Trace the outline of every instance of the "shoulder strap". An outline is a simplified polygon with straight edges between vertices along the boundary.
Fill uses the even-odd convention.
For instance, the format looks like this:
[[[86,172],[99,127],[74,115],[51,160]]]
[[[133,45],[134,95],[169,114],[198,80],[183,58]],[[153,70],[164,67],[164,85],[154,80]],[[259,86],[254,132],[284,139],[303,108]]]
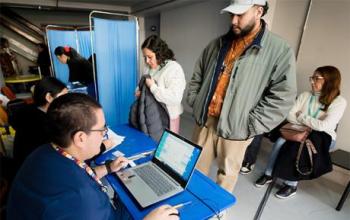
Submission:
[[[300,143],[297,155],[296,162],[296,170],[302,175],[309,175],[312,173],[313,169],[313,154],[317,154],[317,151],[315,147],[312,142],[308,139],[307,140]],[[306,171],[304,171],[300,170],[299,165],[301,154],[304,146],[306,146],[310,162],[310,169]]]

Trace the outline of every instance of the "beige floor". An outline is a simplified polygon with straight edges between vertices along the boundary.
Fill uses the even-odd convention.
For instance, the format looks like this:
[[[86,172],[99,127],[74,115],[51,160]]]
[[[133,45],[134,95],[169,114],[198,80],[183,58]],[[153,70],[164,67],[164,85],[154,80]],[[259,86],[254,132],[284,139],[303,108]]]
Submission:
[[[284,200],[276,198],[273,194],[278,189],[273,189],[260,220],[337,220],[346,220],[350,219],[350,196],[339,213],[335,208],[345,187],[345,181],[340,179],[350,179],[349,172],[344,175],[337,173],[337,169],[325,177],[321,177],[315,180],[300,182],[297,193],[294,197]],[[227,211],[226,219],[231,220],[249,220],[253,218],[266,188],[256,188],[253,184],[255,180],[259,177],[266,164],[267,159],[271,145],[268,141],[264,141],[258,159],[255,169],[250,175],[240,175],[237,185],[233,193],[237,200],[237,203]],[[191,137],[193,126],[193,119],[188,115],[184,114],[181,120],[181,128],[180,133],[187,138]],[[211,178],[215,178],[215,167],[212,168]],[[339,175],[343,176],[338,178]]]

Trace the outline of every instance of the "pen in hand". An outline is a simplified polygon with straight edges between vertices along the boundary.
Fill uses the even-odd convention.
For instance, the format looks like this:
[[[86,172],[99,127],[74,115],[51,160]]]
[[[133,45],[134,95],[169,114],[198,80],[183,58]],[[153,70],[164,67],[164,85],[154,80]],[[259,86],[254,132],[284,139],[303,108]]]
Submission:
[[[140,159],[148,156],[152,154],[153,154],[154,151],[152,150],[153,151],[149,151],[145,152],[135,155],[128,157],[127,159],[131,161]]]
[[[192,203],[193,202],[189,201],[187,202],[181,203],[173,206],[173,208],[178,209],[179,209],[185,206],[186,205],[188,205]]]

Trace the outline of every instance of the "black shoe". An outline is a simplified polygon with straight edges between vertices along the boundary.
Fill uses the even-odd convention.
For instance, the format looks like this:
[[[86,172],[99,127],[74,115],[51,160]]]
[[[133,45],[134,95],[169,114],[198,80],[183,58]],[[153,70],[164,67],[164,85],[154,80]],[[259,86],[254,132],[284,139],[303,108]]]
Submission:
[[[264,174],[264,175],[259,178],[255,183],[255,186],[259,188],[265,186],[267,184],[271,183],[273,178],[270,176]]]
[[[297,187],[286,185],[285,186],[281,188],[281,189],[277,191],[275,195],[277,198],[284,199],[291,197],[295,195],[297,190]]]
[[[240,170],[240,174],[244,174],[243,175],[251,173],[254,167],[254,164],[247,163],[243,163],[243,164]]]

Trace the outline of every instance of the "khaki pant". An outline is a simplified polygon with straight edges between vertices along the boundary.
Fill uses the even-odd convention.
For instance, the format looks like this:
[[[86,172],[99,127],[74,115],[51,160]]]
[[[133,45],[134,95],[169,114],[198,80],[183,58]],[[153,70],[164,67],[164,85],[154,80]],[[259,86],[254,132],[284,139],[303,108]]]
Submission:
[[[217,136],[216,131],[217,123],[217,119],[212,117],[208,117],[207,123],[204,127],[200,127],[196,125],[193,135],[193,141],[204,148],[203,149],[197,165],[197,169],[198,169],[206,175],[209,175],[210,168],[212,163],[215,158],[217,158],[218,165],[217,178],[216,182],[222,187],[228,191],[232,192],[237,181],[238,176],[245,153],[246,149],[251,142],[253,138],[241,141],[237,140],[230,140]]]

